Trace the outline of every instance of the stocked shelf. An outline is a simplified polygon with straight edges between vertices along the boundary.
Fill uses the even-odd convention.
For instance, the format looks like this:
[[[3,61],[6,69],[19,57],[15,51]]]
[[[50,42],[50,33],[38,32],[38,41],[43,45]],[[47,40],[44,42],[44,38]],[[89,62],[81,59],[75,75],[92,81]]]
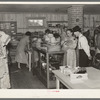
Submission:
[[[68,27],[68,22],[66,21],[48,21],[47,23],[48,27],[53,28],[66,27]]]
[[[68,22],[66,21],[47,21],[47,25],[50,30],[55,31],[60,33],[62,30],[63,29],[68,27]]]
[[[44,34],[43,31],[37,31],[39,32],[35,31],[37,32],[32,32],[32,34],[31,38],[43,38]]]
[[[15,21],[0,21],[0,30],[5,32],[7,34],[11,36],[11,40],[9,44],[8,45],[9,51],[10,49],[10,54],[9,55],[11,59],[11,62],[13,62],[15,57],[16,50],[16,46],[17,44],[15,38],[16,38],[17,30],[17,22]]]
[[[0,30],[3,31],[11,36],[16,34],[17,32],[17,23],[14,21],[0,21]]]

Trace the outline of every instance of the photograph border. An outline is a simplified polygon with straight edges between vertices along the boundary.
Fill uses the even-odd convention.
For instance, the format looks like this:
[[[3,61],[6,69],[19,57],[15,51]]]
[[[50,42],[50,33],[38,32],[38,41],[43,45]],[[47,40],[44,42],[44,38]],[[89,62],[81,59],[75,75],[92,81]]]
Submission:
[[[46,99],[47,100],[54,100],[52,99],[57,100],[79,100],[77,99],[82,100],[95,100],[93,99],[97,100],[95,99],[100,98],[100,90],[95,89],[93,90],[69,90],[65,91],[67,90],[59,90],[55,89],[51,90],[52,89],[43,90],[39,90],[37,89],[36,91],[32,90],[25,89],[21,90],[16,89],[12,90],[13,89],[9,90],[6,90],[7,89],[3,90],[0,90],[0,99],[9,100],[9,99],[11,100],[13,98],[17,98],[14,100],[18,100],[16,99],[21,100],[19,99],[23,100],[21,99],[27,100],[35,98],[33,99],[36,100],[36,99],[40,100],[38,99],[42,100]],[[42,3],[46,2],[50,3],[48,2],[58,3],[56,2],[63,3],[68,2],[68,3],[72,2],[72,4],[75,3],[77,4],[77,2],[82,2],[80,3],[84,2],[89,3],[93,2],[91,3],[99,2],[100,5],[100,1],[98,0],[87,0],[89,1],[85,0],[61,0],[63,1],[59,0],[28,0],[30,1],[26,0],[9,0],[11,1],[7,0],[0,0],[1,3],[11,3],[11,2],[15,3],[19,2],[19,3],[23,2],[21,3],[26,2],[30,2],[28,3],[33,2],[33,3],[36,2],[42,2]],[[30,91],[31,93],[29,94],[28,92]],[[44,93],[42,96],[43,91]],[[42,95],[39,95],[40,94]],[[72,95],[73,94],[75,95]],[[48,99],[49,98],[51,99]]]

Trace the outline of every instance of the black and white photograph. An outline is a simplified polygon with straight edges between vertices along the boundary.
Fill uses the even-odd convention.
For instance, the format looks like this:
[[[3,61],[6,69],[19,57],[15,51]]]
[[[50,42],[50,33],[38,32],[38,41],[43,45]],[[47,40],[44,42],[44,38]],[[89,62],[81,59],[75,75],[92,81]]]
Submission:
[[[50,92],[59,93],[61,89],[61,91],[77,90],[77,89],[81,90],[85,90],[89,89],[94,90],[100,89],[100,2],[90,3],[84,3],[86,2],[80,3],[77,2],[73,3],[68,2],[52,3],[45,2],[39,3],[30,2],[24,3],[25,2],[17,3],[18,2],[12,3],[8,2],[2,3],[1,1],[0,6],[0,87],[0,91],[4,90],[8,90],[12,91],[17,89],[18,90],[24,90],[28,89],[28,91],[35,91],[39,94],[38,90],[45,90],[50,93]]]

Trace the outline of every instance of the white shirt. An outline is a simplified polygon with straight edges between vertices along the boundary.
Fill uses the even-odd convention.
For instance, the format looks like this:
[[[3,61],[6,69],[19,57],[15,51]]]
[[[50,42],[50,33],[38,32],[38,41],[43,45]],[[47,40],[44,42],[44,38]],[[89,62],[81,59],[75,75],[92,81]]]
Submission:
[[[81,34],[79,36],[78,47],[79,49],[83,49],[88,57],[90,57],[90,48],[88,44],[88,42],[86,38],[86,37]]]

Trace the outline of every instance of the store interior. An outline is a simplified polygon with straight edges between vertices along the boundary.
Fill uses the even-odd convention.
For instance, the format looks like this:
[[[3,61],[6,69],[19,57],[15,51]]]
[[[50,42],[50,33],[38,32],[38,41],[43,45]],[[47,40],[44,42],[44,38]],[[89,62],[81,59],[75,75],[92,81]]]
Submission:
[[[61,69],[60,68],[60,66],[64,66],[64,62],[63,64],[65,52],[58,48],[50,47],[46,48],[46,46],[44,46],[43,40],[46,30],[48,29],[54,33],[58,33],[61,37],[66,29],[72,28],[77,25],[82,29],[82,33],[90,40],[89,44],[92,56],[92,60],[89,63],[88,67],[93,67],[94,69],[93,60],[95,51],[94,38],[94,32],[96,28],[100,29],[100,5],[98,4],[0,4],[0,30],[4,32],[10,36],[11,37],[11,41],[9,42],[8,51],[9,51],[8,56],[8,65],[10,82],[11,86],[10,89],[56,89],[57,87],[57,76],[55,78],[55,75],[52,71]],[[27,68],[25,64],[20,64],[21,68],[18,67],[18,63],[15,61],[15,57],[17,50],[18,43],[25,34],[27,31],[32,33],[30,38],[29,51],[27,51],[28,62],[29,66]],[[60,87],[61,89],[65,89],[70,88],[70,86],[66,87],[66,83],[67,79],[62,83],[64,84],[60,83]],[[97,73],[100,69],[99,67],[96,67],[96,69]],[[76,83],[74,87],[73,85],[72,88],[77,88],[77,84]],[[76,60],[76,66],[78,66],[78,60]],[[92,87],[86,86],[87,87],[83,86],[85,88],[90,88]],[[35,42],[35,39],[37,39],[38,43]],[[93,84],[94,88],[98,88],[94,86],[95,83]],[[66,77],[61,76],[64,78]],[[79,88],[81,88],[81,85],[80,86]],[[80,83],[79,83],[78,84],[82,84]]]

